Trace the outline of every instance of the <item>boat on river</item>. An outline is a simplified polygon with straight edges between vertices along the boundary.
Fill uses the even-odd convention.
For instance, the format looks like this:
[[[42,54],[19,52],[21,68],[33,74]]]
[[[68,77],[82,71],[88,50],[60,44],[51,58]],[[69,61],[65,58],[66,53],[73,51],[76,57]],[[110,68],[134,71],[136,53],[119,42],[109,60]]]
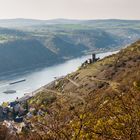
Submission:
[[[6,90],[8,91],[4,91],[3,93],[8,94],[12,94],[16,93],[16,90]]]
[[[18,83],[26,81],[26,79],[23,79],[21,80],[9,83],[9,85],[17,84]]]

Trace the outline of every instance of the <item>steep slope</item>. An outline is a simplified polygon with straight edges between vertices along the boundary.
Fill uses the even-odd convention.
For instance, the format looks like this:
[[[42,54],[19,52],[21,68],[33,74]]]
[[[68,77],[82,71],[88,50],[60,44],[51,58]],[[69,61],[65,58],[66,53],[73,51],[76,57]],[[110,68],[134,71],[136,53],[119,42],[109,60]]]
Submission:
[[[99,29],[94,29],[90,30],[86,29],[82,29],[80,30],[68,31],[63,30],[59,31],[56,37],[60,37],[59,38],[64,40],[65,41],[75,45],[79,45],[80,47],[80,45],[85,47],[85,50],[94,50],[105,49],[112,48],[113,50],[113,46],[115,49],[115,46],[119,45],[117,41],[117,37],[116,36]]]
[[[41,36],[38,35],[42,34],[40,31],[36,32],[35,36],[33,36],[45,45],[46,47],[59,55],[64,55],[70,56],[68,55],[74,56],[78,56],[84,51],[98,51],[112,49],[112,50],[121,46],[120,43],[119,38],[115,35],[104,31],[99,29],[90,29],[92,30],[86,29],[74,30],[68,29],[70,30],[64,29],[60,30],[56,30],[55,32],[50,32],[46,30],[45,34]],[[66,51],[68,52],[69,50],[69,53],[66,53]],[[44,29],[45,31],[45,28]]]
[[[74,57],[79,56],[83,54],[84,50],[86,50],[86,47],[81,44],[80,46],[80,44],[76,45],[66,41],[64,39],[57,36],[58,37],[54,37],[52,40],[53,44],[53,48],[54,46],[56,50],[56,54],[57,54],[62,57],[66,58],[67,57]]]
[[[34,107],[38,110],[40,109],[44,112],[42,116],[36,115],[30,119],[33,125],[33,130],[37,130],[35,135],[40,139],[40,137],[47,139],[73,139],[77,140],[84,139],[111,140],[113,139],[116,140],[120,139],[121,140],[139,140],[140,136],[140,106],[139,102],[140,98],[140,77],[139,79],[140,71],[140,40],[127,48],[122,50],[117,54],[108,57],[93,64],[90,64],[80,68],[79,70],[63,78],[59,79],[50,85],[43,88],[43,90],[29,100],[30,106]],[[29,130],[29,135],[21,135],[24,137],[31,135]]]
[[[36,68],[38,67],[52,65],[58,62],[62,61],[60,57],[59,59],[58,56],[45,47],[38,41],[34,39],[18,39],[20,40],[16,40],[0,44],[0,74],[7,74],[15,72],[27,70]]]
[[[101,51],[100,49],[106,50],[109,49],[114,49],[113,46],[117,45],[116,38],[100,30],[91,30],[67,31],[57,32],[59,31],[54,32],[52,31],[50,32],[46,31],[42,33],[40,28],[38,32],[32,32],[21,31],[13,29],[0,28],[0,58],[1,56],[0,64],[1,68],[0,71],[0,75],[7,75],[19,72],[19,71],[23,72],[25,70],[32,70],[37,67],[44,67],[48,66],[53,65],[56,63],[62,62],[69,59],[74,57],[78,57],[85,54],[86,51],[92,50],[97,51]],[[64,34],[61,33],[64,32]],[[102,41],[99,40],[101,39]],[[104,48],[103,46],[104,43]]]
[[[36,38],[45,45],[44,46],[49,49],[60,57],[70,59],[68,58],[77,57],[85,54],[84,51],[87,50],[87,47],[82,44],[76,44],[71,41],[67,40],[69,39],[64,39],[66,38],[59,35],[46,35],[48,36],[44,36],[39,38]]]

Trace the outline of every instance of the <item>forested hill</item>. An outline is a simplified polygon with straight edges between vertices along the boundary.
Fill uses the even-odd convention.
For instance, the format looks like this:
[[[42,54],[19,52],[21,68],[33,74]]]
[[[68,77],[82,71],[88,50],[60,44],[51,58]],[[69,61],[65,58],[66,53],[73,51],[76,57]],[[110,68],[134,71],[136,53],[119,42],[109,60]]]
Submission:
[[[27,39],[25,40],[20,40],[12,41],[1,44],[0,45],[0,57],[1,55],[0,62],[0,75],[4,75],[17,72],[21,72],[25,70],[28,70],[40,67],[52,65],[50,64],[56,64],[58,61],[59,63],[63,60],[62,59],[48,49],[43,46],[40,42],[34,39]]]
[[[69,20],[61,19],[45,21],[40,20],[18,19],[13,19],[11,20],[0,20],[0,75],[8,75],[12,73],[21,72],[27,70],[31,70],[40,67],[44,67],[56,64],[72,58],[87,54],[93,52],[101,52],[119,49],[124,46],[133,42],[140,38],[140,21],[118,20],[89,20],[85,21],[81,20]]]

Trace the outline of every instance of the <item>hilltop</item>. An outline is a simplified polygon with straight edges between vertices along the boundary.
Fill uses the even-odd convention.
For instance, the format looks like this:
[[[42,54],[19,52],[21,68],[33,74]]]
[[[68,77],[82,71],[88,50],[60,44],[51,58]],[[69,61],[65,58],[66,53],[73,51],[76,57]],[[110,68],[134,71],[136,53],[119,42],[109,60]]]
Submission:
[[[39,140],[44,139],[61,139],[72,140],[70,139],[79,140],[83,139],[90,140],[113,140],[139,140],[140,136],[140,92],[140,41],[138,41],[124,49],[120,50],[120,52],[116,54],[107,57],[94,63],[85,65],[80,67],[77,71],[59,79],[50,84],[46,86],[39,92],[28,101],[30,107],[35,109],[34,115],[29,119],[27,119],[32,125],[32,128],[23,130],[19,137],[19,138],[24,139],[35,139]]]

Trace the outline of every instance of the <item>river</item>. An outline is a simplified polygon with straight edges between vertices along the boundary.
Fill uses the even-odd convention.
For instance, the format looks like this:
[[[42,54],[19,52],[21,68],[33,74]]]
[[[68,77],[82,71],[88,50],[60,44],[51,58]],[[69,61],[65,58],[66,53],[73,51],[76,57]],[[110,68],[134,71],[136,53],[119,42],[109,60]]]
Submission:
[[[81,57],[77,58],[76,58],[54,66],[48,67],[41,69],[36,70],[32,72],[21,75],[13,75],[10,77],[5,77],[1,78],[0,83],[0,104],[5,101],[11,101],[16,99],[16,97],[20,97],[19,98],[24,96],[24,94],[32,92],[45,85],[54,80],[54,77],[59,77],[64,76],[78,69],[79,66],[86,60],[92,56],[89,55]],[[117,51],[115,52],[109,52],[97,54],[97,58],[98,56],[100,59],[104,58],[104,57],[112,54],[117,53]],[[8,94],[2,93],[8,90],[14,90],[17,92],[13,94]],[[24,79],[26,79],[27,80],[16,84],[10,85],[8,84],[16,81]]]

